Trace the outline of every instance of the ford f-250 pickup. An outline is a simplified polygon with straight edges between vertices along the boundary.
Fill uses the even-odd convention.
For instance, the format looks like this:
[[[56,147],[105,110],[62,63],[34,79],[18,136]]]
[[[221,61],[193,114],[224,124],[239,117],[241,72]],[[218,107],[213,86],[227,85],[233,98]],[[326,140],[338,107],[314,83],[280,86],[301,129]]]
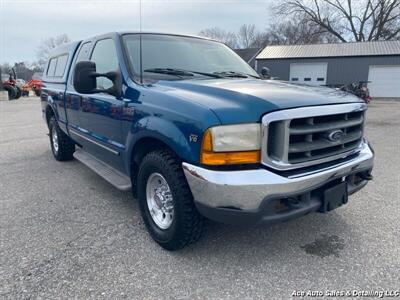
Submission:
[[[263,79],[227,46],[215,41],[197,37],[167,34],[123,32],[107,34],[61,46],[51,53],[44,74],[41,98],[43,116],[48,126],[52,152],[56,160],[64,161],[76,158],[120,190],[131,190],[138,201],[144,222],[153,239],[167,250],[179,249],[197,240],[202,233],[204,217],[220,222],[253,225],[284,221],[313,212],[328,212],[348,202],[348,196],[364,187],[371,178],[374,155],[373,150],[363,136],[366,107],[363,101],[355,96],[330,88],[293,85],[286,82]]]

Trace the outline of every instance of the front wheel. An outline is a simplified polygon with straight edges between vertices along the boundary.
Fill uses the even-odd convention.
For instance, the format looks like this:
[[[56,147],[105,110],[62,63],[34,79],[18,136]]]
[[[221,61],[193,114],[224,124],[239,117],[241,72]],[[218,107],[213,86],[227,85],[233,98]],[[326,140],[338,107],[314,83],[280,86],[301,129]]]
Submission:
[[[171,251],[180,249],[198,240],[203,230],[203,218],[198,212],[194,204],[192,195],[181,167],[181,162],[172,152],[164,150],[152,152],[146,155],[139,168],[138,179],[138,195],[141,212],[144,222],[150,234],[154,240],[164,248]]]

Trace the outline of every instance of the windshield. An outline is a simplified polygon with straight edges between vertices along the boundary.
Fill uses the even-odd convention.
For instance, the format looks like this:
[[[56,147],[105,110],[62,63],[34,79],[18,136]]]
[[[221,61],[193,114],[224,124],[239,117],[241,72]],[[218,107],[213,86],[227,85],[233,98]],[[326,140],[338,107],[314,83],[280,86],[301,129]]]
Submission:
[[[155,34],[142,34],[142,67],[144,79],[151,78],[158,78],[175,80],[181,78],[188,79],[183,72],[175,73],[170,70],[183,70],[191,72],[198,72],[193,75],[207,76],[207,73],[212,74],[230,72],[232,78],[232,72],[258,77],[258,74],[232,50],[223,44],[213,41],[197,38],[179,36]],[[123,35],[123,38],[131,65],[137,77],[140,73],[140,36],[136,34]]]

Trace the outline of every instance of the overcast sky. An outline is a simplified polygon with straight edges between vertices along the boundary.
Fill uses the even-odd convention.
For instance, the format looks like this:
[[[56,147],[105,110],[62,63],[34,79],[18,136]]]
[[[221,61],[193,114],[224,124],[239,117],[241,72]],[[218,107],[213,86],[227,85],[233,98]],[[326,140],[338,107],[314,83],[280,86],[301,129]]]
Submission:
[[[65,33],[73,40],[81,39],[106,32],[124,30],[139,31],[139,0],[69,0],[0,0],[0,63],[22,61],[36,61],[36,50],[42,39]],[[264,0],[142,0],[142,29],[146,31],[169,32],[174,33],[197,34],[202,29],[216,26],[228,30],[237,31],[241,24],[254,24],[260,29],[264,29],[267,25],[270,17],[268,10],[271,1]]]

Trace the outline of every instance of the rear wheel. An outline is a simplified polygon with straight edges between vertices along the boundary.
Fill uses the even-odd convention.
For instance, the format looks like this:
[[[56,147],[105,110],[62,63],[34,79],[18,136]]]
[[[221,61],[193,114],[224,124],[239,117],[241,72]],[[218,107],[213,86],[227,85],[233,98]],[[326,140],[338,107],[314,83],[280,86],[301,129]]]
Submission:
[[[71,139],[60,129],[56,120],[54,116],[52,116],[49,121],[49,130],[50,142],[53,155],[56,160],[61,161],[65,161],[73,159],[73,154],[75,150],[75,145]]]
[[[181,167],[181,162],[172,152],[164,150],[152,152],[146,155],[142,161],[139,170],[137,182],[139,203],[144,222],[150,234],[154,240],[164,248],[168,250],[178,250],[198,240],[201,236],[203,229],[203,218],[198,212],[194,204],[192,195]]]
[[[15,88],[13,86],[9,85],[4,85],[4,89],[8,92],[8,96],[9,100],[12,100],[16,98],[17,92]]]

